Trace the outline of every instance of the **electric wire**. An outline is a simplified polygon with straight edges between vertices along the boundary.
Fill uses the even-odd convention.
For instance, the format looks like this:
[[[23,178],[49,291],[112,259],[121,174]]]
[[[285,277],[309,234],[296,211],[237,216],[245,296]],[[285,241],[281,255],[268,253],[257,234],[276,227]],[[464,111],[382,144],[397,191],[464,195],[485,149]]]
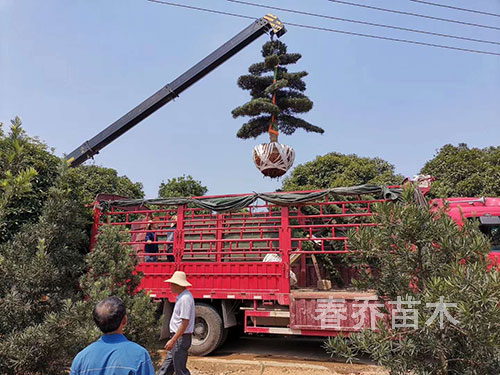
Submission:
[[[240,18],[256,20],[257,18],[252,16],[248,16],[239,14],[211,9],[192,6],[165,1],[155,0],[147,0],[147,1],[160,4],[173,6],[183,8],[194,10],[202,11],[212,13],[223,15],[231,16]]]
[[[500,14],[492,13],[473,9],[463,8],[448,5],[444,4],[435,3],[427,1],[417,0],[410,0],[410,1],[438,7],[448,8],[451,9],[456,10],[473,13],[484,15],[499,17],[500,17]]]
[[[354,36],[391,41],[438,48],[474,53],[489,55],[500,56],[500,53],[480,50],[470,49],[438,44],[429,43],[411,40],[388,37],[370,34],[359,33],[323,27],[301,24],[287,22],[286,25],[302,28],[343,34]],[[216,14],[255,20],[259,18],[251,16],[205,8],[170,2],[171,1],[157,0],[147,0],[147,1],[160,4],[200,11]]]
[[[378,7],[355,3],[350,2],[341,0],[326,0],[330,2],[347,5],[353,6],[392,13],[419,17],[434,20],[453,23],[470,26],[478,27],[495,30],[500,30],[500,27],[491,26],[487,25],[473,23],[451,19],[431,16],[421,14],[417,13],[408,12],[385,8]]]
[[[342,18],[333,16],[286,8],[271,6],[238,0],[225,0],[232,3],[233,3],[256,7],[277,10],[292,13],[310,16],[327,19],[346,22],[378,27],[393,29],[402,31],[411,32],[435,36],[457,39],[481,43],[500,45],[500,42],[488,40],[465,37],[422,30],[402,27],[391,25],[375,23],[351,19]]]

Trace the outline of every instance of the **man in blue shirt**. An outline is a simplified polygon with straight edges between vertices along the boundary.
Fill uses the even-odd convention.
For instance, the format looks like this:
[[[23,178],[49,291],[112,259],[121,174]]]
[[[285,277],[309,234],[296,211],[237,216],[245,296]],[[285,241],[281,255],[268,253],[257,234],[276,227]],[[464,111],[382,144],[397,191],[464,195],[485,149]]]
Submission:
[[[128,340],[123,334],[125,325],[127,324],[127,317],[125,307],[122,301],[117,297],[109,297],[97,304],[94,309],[93,316],[95,323],[104,334],[101,338],[78,353],[73,362],[71,368],[70,375],[154,375],[154,370],[150,356],[146,349],[139,345]]]

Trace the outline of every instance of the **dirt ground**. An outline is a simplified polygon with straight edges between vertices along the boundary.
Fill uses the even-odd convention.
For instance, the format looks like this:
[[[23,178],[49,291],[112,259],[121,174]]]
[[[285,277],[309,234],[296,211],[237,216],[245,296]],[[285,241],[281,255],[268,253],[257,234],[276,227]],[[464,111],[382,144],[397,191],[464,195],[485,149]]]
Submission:
[[[322,347],[323,341],[319,339],[312,339],[301,337],[286,338],[282,337],[265,337],[245,336],[235,341],[229,342],[207,357],[189,357],[188,367],[193,375],[236,375],[240,374],[251,375],[325,375],[329,374],[348,375],[387,375],[384,369],[369,363],[349,364],[336,362],[331,359]],[[162,358],[166,355],[165,351],[160,351]]]
[[[375,366],[354,364],[350,365],[337,363],[321,363],[295,360],[293,361],[266,360],[264,361],[253,358],[247,359],[226,359],[204,358],[193,358],[189,359],[189,368],[193,375],[236,375],[240,374],[251,375],[329,375],[333,374],[346,375],[382,375],[386,373],[383,370]]]

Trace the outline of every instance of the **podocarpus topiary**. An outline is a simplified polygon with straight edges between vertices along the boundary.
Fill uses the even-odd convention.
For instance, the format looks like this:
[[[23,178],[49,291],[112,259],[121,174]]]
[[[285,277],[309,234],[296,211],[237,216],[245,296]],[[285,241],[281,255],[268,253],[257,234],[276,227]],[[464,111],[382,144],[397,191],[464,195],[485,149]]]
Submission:
[[[286,45],[279,40],[272,40],[263,45],[262,54],[264,61],[251,65],[249,69],[250,74],[239,77],[238,82],[239,87],[250,92],[252,99],[248,102],[232,111],[233,117],[248,116],[252,118],[239,129],[237,136],[244,139],[258,136],[268,131],[271,142],[258,145],[253,149],[253,157],[255,165],[266,176],[273,178],[279,177],[286,173],[292,166],[295,158],[295,152],[291,146],[278,143],[279,131],[288,135],[293,134],[298,127],[310,132],[324,133],[324,130],[296,116],[299,113],[305,113],[311,110],[313,103],[304,93],[306,86],[302,78],[308,74],[304,71],[290,74],[285,66],[296,63],[302,56],[296,53],[287,53]]]
[[[306,85],[303,79],[308,73],[304,71],[292,73],[285,66],[297,63],[301,56],[297,53],[288,53],[286,45],[277,39],[264,44],[261,51],[264,61],[249,66],[249,74],[240,76],[238,80],[239,87],[250,92],[252,99],[243,105],[236,108],[231,112],[234,118],[245,116],[252,118],[242,126],[237,133],[238,137],[243,139],[254,138],[268,131],[275,130],[287,135],[293,134],[297,128],[301,128],[309,132],[324,133],[323,129],[308,122],[296,116],[296,114],[309,112],[314,104],[304,93],[306,89]],[[270,131],[271,141],[276,141],[278,137],[272,138],[274,133]],[[277,95],[273,104],[273,93]]]

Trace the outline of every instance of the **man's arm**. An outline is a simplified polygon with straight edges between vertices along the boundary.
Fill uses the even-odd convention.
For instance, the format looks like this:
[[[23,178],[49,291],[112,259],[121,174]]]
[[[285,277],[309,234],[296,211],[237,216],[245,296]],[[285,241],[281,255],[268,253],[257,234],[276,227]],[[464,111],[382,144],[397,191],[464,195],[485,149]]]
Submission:
[[[179,328],[175,334],[166,344],[164,348],[168,351],[172,350],[172,349],[177,341],[184,333],[189,325],[190,319],[182,319],[182,322]]]

